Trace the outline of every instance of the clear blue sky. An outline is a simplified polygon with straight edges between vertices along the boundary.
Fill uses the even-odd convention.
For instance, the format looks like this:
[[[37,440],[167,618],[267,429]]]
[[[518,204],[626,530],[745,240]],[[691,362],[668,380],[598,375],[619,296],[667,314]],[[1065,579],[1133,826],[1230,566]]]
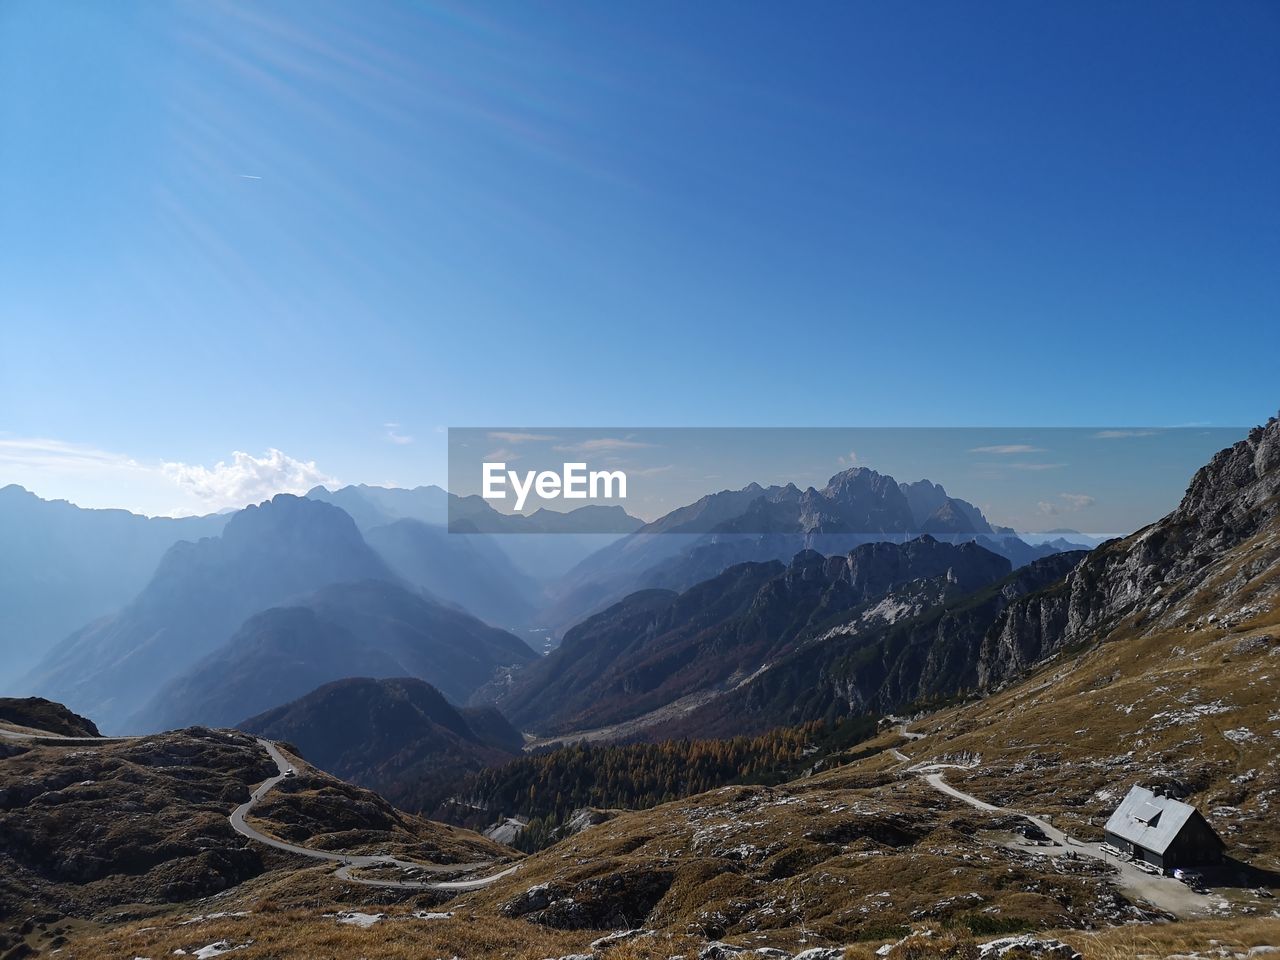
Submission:
[[[1280,7],[1273,3],[572,3],[536,4],[119,3],[7,0],[0,20],[0,475],[47,494],[163,512],[217,504],[233,471],[406,484],[444,481],[444,425],[972,425],[1251,424],[1276,411],[1280,278]]]

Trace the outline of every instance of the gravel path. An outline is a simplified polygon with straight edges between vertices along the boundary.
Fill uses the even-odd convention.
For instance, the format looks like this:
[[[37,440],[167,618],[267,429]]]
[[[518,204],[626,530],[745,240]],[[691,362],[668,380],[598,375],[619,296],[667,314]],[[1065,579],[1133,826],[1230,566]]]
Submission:
[[[333,862],[341,865],[335,874],[341,879],[369,886],[397,889],[463,891],[481,888],[513,873],[519,865],[514,865],[485,877],[462,880],[436,881],[368,879],[350,876],[350,870],[357,869],[391,867],[422,873],[453,873],[466,872],[490,865],[492,861],[457,864],[429,864],[403,860],[387,855],[356,855],[317,850],[277,839],[261,832],[247,822],[246,817],[262,799],[294,770],[292,765],[272,742],[262,739],[258,741],[278,767],[278,774],[264,781],[253,792],[249,800],[235,809],[229,817],[231,825],[236,832],[248,838],[280,850],[312,859]]]
[[[1054,842],[1055,847],[1036,847],[1035,852],[1050,856],[1063,856],[1068,853],[1100,860],[1117,869],[1119,886],[1131,895],[1145,900],[1167,912],[1184,919],[1202,917],[1210,913],[1213,901],[1209,896],[1197,893],[1182,882],[1166,876],[1149,874],[1127,861],[1108,854],[1099,844],[1081,841],[1067,835],[1046,820],[1016,809],[998,806],[982,800],[946,782],[942,769],[974,769],[960,764],[922,764],[910,768],[910,772],[920,775],[935,789],[952,798],[984,812],[1021,816],[1036,825]],[[907,739],[918,740],[922,735],[909,733],[903,724],[898,729]],[[1006,843],[1007,848],[1026,851],[1027,847],[1014,843]],[[909,761],[901,751],[894,749],[894,755],[905,761]]]

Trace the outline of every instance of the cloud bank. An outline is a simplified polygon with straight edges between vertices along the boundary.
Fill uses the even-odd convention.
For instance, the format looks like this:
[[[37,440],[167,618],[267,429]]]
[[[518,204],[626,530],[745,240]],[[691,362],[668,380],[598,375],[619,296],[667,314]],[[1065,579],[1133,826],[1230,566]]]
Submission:
[[[230,462],[220,461],[212,467],[171,462],[163,463],[162,470],[164,475],[214,510],[238,507],[268,499],[278,493],[303,494],[317,485],[334,485],[337,481],[319,469],[315,461],[300,461],[272,447],[260,458],[241,451],[234,451]]]

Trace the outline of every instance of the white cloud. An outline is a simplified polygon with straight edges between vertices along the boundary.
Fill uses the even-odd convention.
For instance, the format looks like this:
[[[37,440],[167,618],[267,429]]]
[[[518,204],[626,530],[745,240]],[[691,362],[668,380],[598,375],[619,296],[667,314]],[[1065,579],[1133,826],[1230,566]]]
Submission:
[[[116,471],[139,471],[147,469],[127,456],[97,449],[89,446],[44,438],[28,438],[10,439],[0,438],[0,464],[10,469],[24,468],[59,473],[99,473],[105,470]]]
[[[337,481],[320,470],[314,461],[300,461],[272,448],[259,458],[240,451],[233,452],[231,462],[220,461],[212,467],[171,462],[164,463],[161,468],[164,475],[212,509],[236,508],[268,499],[278,493],[302,494],[318,485],[334,485]]]
[[[1060,496],[1073,509],[1081,509],[1089,507],[1096,503],[1096,499],[1092,496],[1083,494],[1061,493]]]
[[[1033,463],[1021,462],[1007,464],[1012,468],[1020,470],[1035,471],[1039,471],[1057,469],[1066,465],[1062,463],[1043,463],[1035,462]]]
[[[1047,501],[1038,501],[1037,506],[1038,513],[1048,516],[1056,516],[1065,511],[1073,511],[1090,507],[1096,503],[1096,499],[1088,494],[1059,493],[1059,498],[1065,502],[1061,505],[1055,502]]]
[[[494,431],[487,434],[490,439],[503,443],[516,444],[527,442],[543,442],[555,440],[554,436],[533,433]]]
[[[315,485],[336,483],[312,462],[300,461],[272,448],[260,459],[237,451],[229,463],[221,462],[211,468],[183,463],[146,460],[84,444],[45,438],[22,438],[0,435],[0,486],[16,482],[44,499],[64,499],[86,508],[123,508],[151,515],[181,516],[247,505],[281,492],[304,493]]]
[[[856,451],[851,450],[845,455],[838,456],[837,461],[839,465],[850,467],[857,465],[859,461]]]
[[[1024,454],[1046,452],[1045,448],[1024,444],[1005,444],[970,448],[969,453],[975,453],[1009,455]]]
[[[413,437],[400,432],[401,425],[397,422],[388,422],[383,425],[386,431],[385,438],[390,442],[397,445],[407,445],[413,443]]]
[[[1152,430],[1116,429],[1100,430],[1092,436],[1097,439],[1117,439],[1152,436],[1157,432]]]
[[[648,448],[655,445],[623,438],[596,438],[573,444],[558,446],[553,449],[559,452],[589,453]]]

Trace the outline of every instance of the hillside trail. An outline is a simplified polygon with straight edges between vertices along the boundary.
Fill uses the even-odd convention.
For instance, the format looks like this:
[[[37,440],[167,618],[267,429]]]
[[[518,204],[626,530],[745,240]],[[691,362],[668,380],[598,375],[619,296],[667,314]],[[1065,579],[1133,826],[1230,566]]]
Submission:
[[[248,823],[246,818],[274,787],[293,773],[294,767],[274,744],[258,737],[257,742],[277,765],[278,774],[264,781],[253,791],[249,800],[235,809],[229,818],[232,827],[237,833],[273,848],[308,858],[340,864],[335,876],[347,881],[375,887],[406,890],[431,890],[460,892],[482,888],[515,872],[518,864],[484,877],[470,879],[441,881],[407,880],[386,880],[351,876],[352,869],[391,868],[421,873],[458,873],[471,871],[490,865],[492,860],[457,864],[435,864],[404,860],[387,855],[357,855],[318,850],[280,840],[263,833]]]
[[[1099,843],[1078,840],[1052,825],[1048,820],[1018,809],[996,805],[982,800],[948,783],[942,771],[949,769],[974,770],[979,764],[938,763],[916,763],[906,771],[920,776],[934,789],[953,799],[984,812],[1018,816],[1030,821],[1052,841],[1053,847],[1037,847],[1035,852],[1052,857],[1060,857],[1072,854],[1102,861],[1118,871],[1118,885],[1130,895],[1146,900],[1158,908],[1182,919],[1201,918],[1210,914],[1215,904],[1211,897],[1197,893],[1178,880],[1160,875],[1147,874],[1133,863],[1109,854]],[[903,722],[896,729],[907,739],[915,742],[925,735],[909,732]],[[902,762],[910,764],[912,760],[896,747],[890,752]],[[1007,848],[1027,852],[1024,845],[1010,841],[1001,844]]]
[[[229,816],[230,825],[240,835],[276,849],[312,859],[340,863],[335,875],[346,881],[374,887],[408,890],[430,890],[462,892],[481,888],[515,872],[518,864],[484,877],[445,881],[389,880],[356,877],[349,873],[354,869],[393,868],[420,873],[465,873],[490,865],[492,861],[451,864],[422,863],[400,859],[387,855],[358,855],[322,851],[286,842],[262,833],[246,822],[246,818],[274,787],[291,774],[293,766],[272,742],[259,738],[257,742],[277,765],[278,773],[255,787],[249,800],[236,808]],[[9,725],[0,727],[0,738],[51,746],[97,746],[130,742],[141,738],[135,737],[70,737],[36,729]]]

